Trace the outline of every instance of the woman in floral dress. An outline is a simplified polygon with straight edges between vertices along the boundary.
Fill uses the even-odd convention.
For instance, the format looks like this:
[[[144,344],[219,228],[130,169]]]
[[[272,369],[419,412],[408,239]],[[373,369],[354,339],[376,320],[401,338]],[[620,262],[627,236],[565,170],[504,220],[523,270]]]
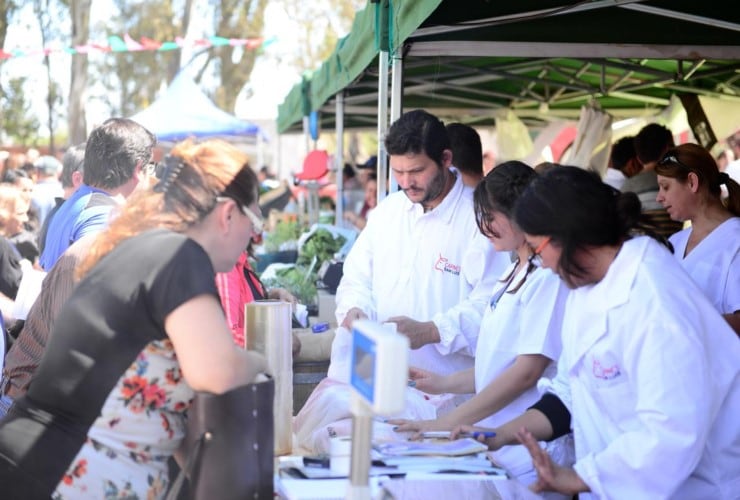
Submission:
[[[26,394],[15,401],[7,417],[0,424],[0,481],[3,499],[161,498],[167,490],[167,461],[180,446],[185,433],[184,412],[188,409],[194,390],[220,393],[253,380],[266,367],[263,356],[234,346],[214,282],[215,273],[229,270],[262,221],[256,216],[257,182],[242,153],[223,141],[207,141],[201,144],[183,143],[173,149],[160,182],[153,189],[134,195],[104,233],[97,238],[78,270],[82,278],[58,316],[43,359]]]

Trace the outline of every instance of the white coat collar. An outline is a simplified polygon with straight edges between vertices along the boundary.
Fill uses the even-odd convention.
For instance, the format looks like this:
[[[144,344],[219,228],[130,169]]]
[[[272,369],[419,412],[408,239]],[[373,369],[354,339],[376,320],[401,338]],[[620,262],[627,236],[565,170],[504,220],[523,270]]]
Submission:
[[[652,238],[645,236],[631,239],[624,242],[620,250],[601,281],[593,285],[582,287],[572,291],[569,300],[570,304],[569,313],[577,316],[577,320],[568,322],[570,327],[577,327],[578,331],[569,332],[570,337],[574,340],[574,349],[569,369],[576,365],[580,359],[601,337],[607,333],[607,314],[609,310],[620,306],[629,300],[630,292],[637,277],[638,270]]]
[[[442,219],[447,224],[451,223],[457,207],[465,192],[466,188],[462,180],[462,176],[455,167],[449,167],[450,171],[455,174],[455,182],[452,188],[438,206],[431,211],[424,214],[422,204],[411,202],[404,194],[405,200],[404,208],[408,211],[418,210],[420,214],[427,215],[433,215]]]

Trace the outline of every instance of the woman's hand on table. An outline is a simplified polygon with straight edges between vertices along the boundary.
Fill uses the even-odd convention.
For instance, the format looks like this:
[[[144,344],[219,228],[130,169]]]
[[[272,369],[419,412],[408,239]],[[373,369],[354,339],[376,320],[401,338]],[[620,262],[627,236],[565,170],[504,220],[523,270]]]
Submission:
[[[447,392],[445,385],[446,377],[437,374],[423,369],[411,366],[413,367],[409,367],[409,386],[429,394],[441,394]]]
[[[436,431],[449,431],[454,426],[443,418],[430,420],[417,420],[395,419],[391,419],[386,422],[395,426],[393,430],[398,433],[406,433],[410,434],[409,440],[414,440],[423,439],[423,432]]]
[[[538,474],[538,480],[529,487],[533,492],[538,493],[549,491],[553,491],[569,495],[574,495],[580,492],[588,492],[590,489],[577,474],[574,469],[562,467],[554,463],[546,450],[542,449],[537,441],[534,437],[526,428],[522,427],[517,433],[517,437],[523,446],[524,445],[531,455],[533,464]]]
[[[450,435],[450,439],[457,439],[467,437],[471,437],[484,444],[488,447],[489,450],[497,450],[506,443],[500,443],[497,439],[498,435],[495,429],[468,425],[458,425],[453,427]],[[489,437],[492,433],[494,436]]]
[[[283,288],[274,288],[268,291],[268,298],[275,300],[279,300],[283,302],[288,302],[293,305],[297,305],[297,301],[296,297],[292,295],[289,291]]]

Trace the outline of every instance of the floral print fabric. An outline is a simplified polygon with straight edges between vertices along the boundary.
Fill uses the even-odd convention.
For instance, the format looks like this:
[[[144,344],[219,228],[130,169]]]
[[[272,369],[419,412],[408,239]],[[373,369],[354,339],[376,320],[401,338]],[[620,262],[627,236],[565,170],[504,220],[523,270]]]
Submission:
[[[185,413],[193,397],[193,392],[184,381],[171,342],[166,340],[150,342],[119,380],[104,404],[100,415],[88,432],[88,438],[58,485],[53,499],[155,499],[163,497],[168,487],[167,461],[179,446],[185,434]]]

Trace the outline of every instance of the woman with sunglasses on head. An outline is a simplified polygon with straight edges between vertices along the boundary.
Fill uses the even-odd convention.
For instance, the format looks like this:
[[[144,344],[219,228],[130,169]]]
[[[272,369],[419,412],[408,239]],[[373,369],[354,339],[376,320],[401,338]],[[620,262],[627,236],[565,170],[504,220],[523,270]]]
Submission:
[[[491,427],[504,423],[524,411],[540,398],[536,385],[541,376],[554,376],[555,364],[561,350],[560,330],[567,289],[555,273],[539,267],[538,254],[541,248],[534,249],[525,241],[524,234],[512,220],[513,208],[521,193],[537,176],[534,170],[522,162],[510,161],[498,166],[487,174],[474,190],[474,204],[477,223],[480,230],[490,241],[498,252],[512,252],[514,260],[497,284],[482,320],[477,343],[474,368],[444,376],[415,368],[410,369],[410,377],[421,391],[432,393],[476,393],[473,397],[446,415],[435,420],[421,421],[397,420],[398,432],[449,431],[461,424],[476,424]],[[538,479],[526,449],[519,446],[500,450],[495,453],[496,460],[523,483],[531,484]],[[567,462],[569,440],[561,439],[549,448]],[[558,494],[549,498],[564,498]]]
[[[691,226],[671,236],[670,240],[674,248],[674,256],[740,336],[740,186],[724,172],[720,172],[712,155],[704,148],[695,144],[684,144],[667,151],[656,167],[659,190],[656,200],[663,205],[673,220],[691,222]],[[726,186],[728,195],[725,203],[722,199],[721,185]]]
[[[46,352],[25,395],[16,400],[0,426],[0,480],[3,498],[161,498],[167,489],[167,462],[181,444],[185,431],[185,414],[195,391],[221,393],[250,382],[267,366],[262,355],[235,347],[215,287],[214,273],[230,269],[252,235],[254,223],[247,209],[257,198],[257,181],[242,152],[225,142],[212,140],[197,144],[188,142],[177,145],[168,158],[162,180],[153,189],[135,193],[104,233],[99,234],[77,270],[82,277],[56,319]]]
[[[542,246],[543,265],[555,271],[571,287],[563,318],[563,346],[555,379],[543,385],[544,396],[522,415],[496,428],[496,436],[486,440],[491,450],[522,442],[528,448],[539,476],[534,491],[554,491],[585,498],[649,499],[666,498],[697,499],[736,499],[740,486],[740,428],[736,417],[740,412],[740,345],[731,329],[663,245],[648,236],[640,236],[640,204],[634,193],[619,193],[591,173],[577,167],[562,167],[537,178],[521,196],[513,215],[531,246]],[[573,430],[576,458],[572,469],[555,464],[535,440],[549,440]]]

